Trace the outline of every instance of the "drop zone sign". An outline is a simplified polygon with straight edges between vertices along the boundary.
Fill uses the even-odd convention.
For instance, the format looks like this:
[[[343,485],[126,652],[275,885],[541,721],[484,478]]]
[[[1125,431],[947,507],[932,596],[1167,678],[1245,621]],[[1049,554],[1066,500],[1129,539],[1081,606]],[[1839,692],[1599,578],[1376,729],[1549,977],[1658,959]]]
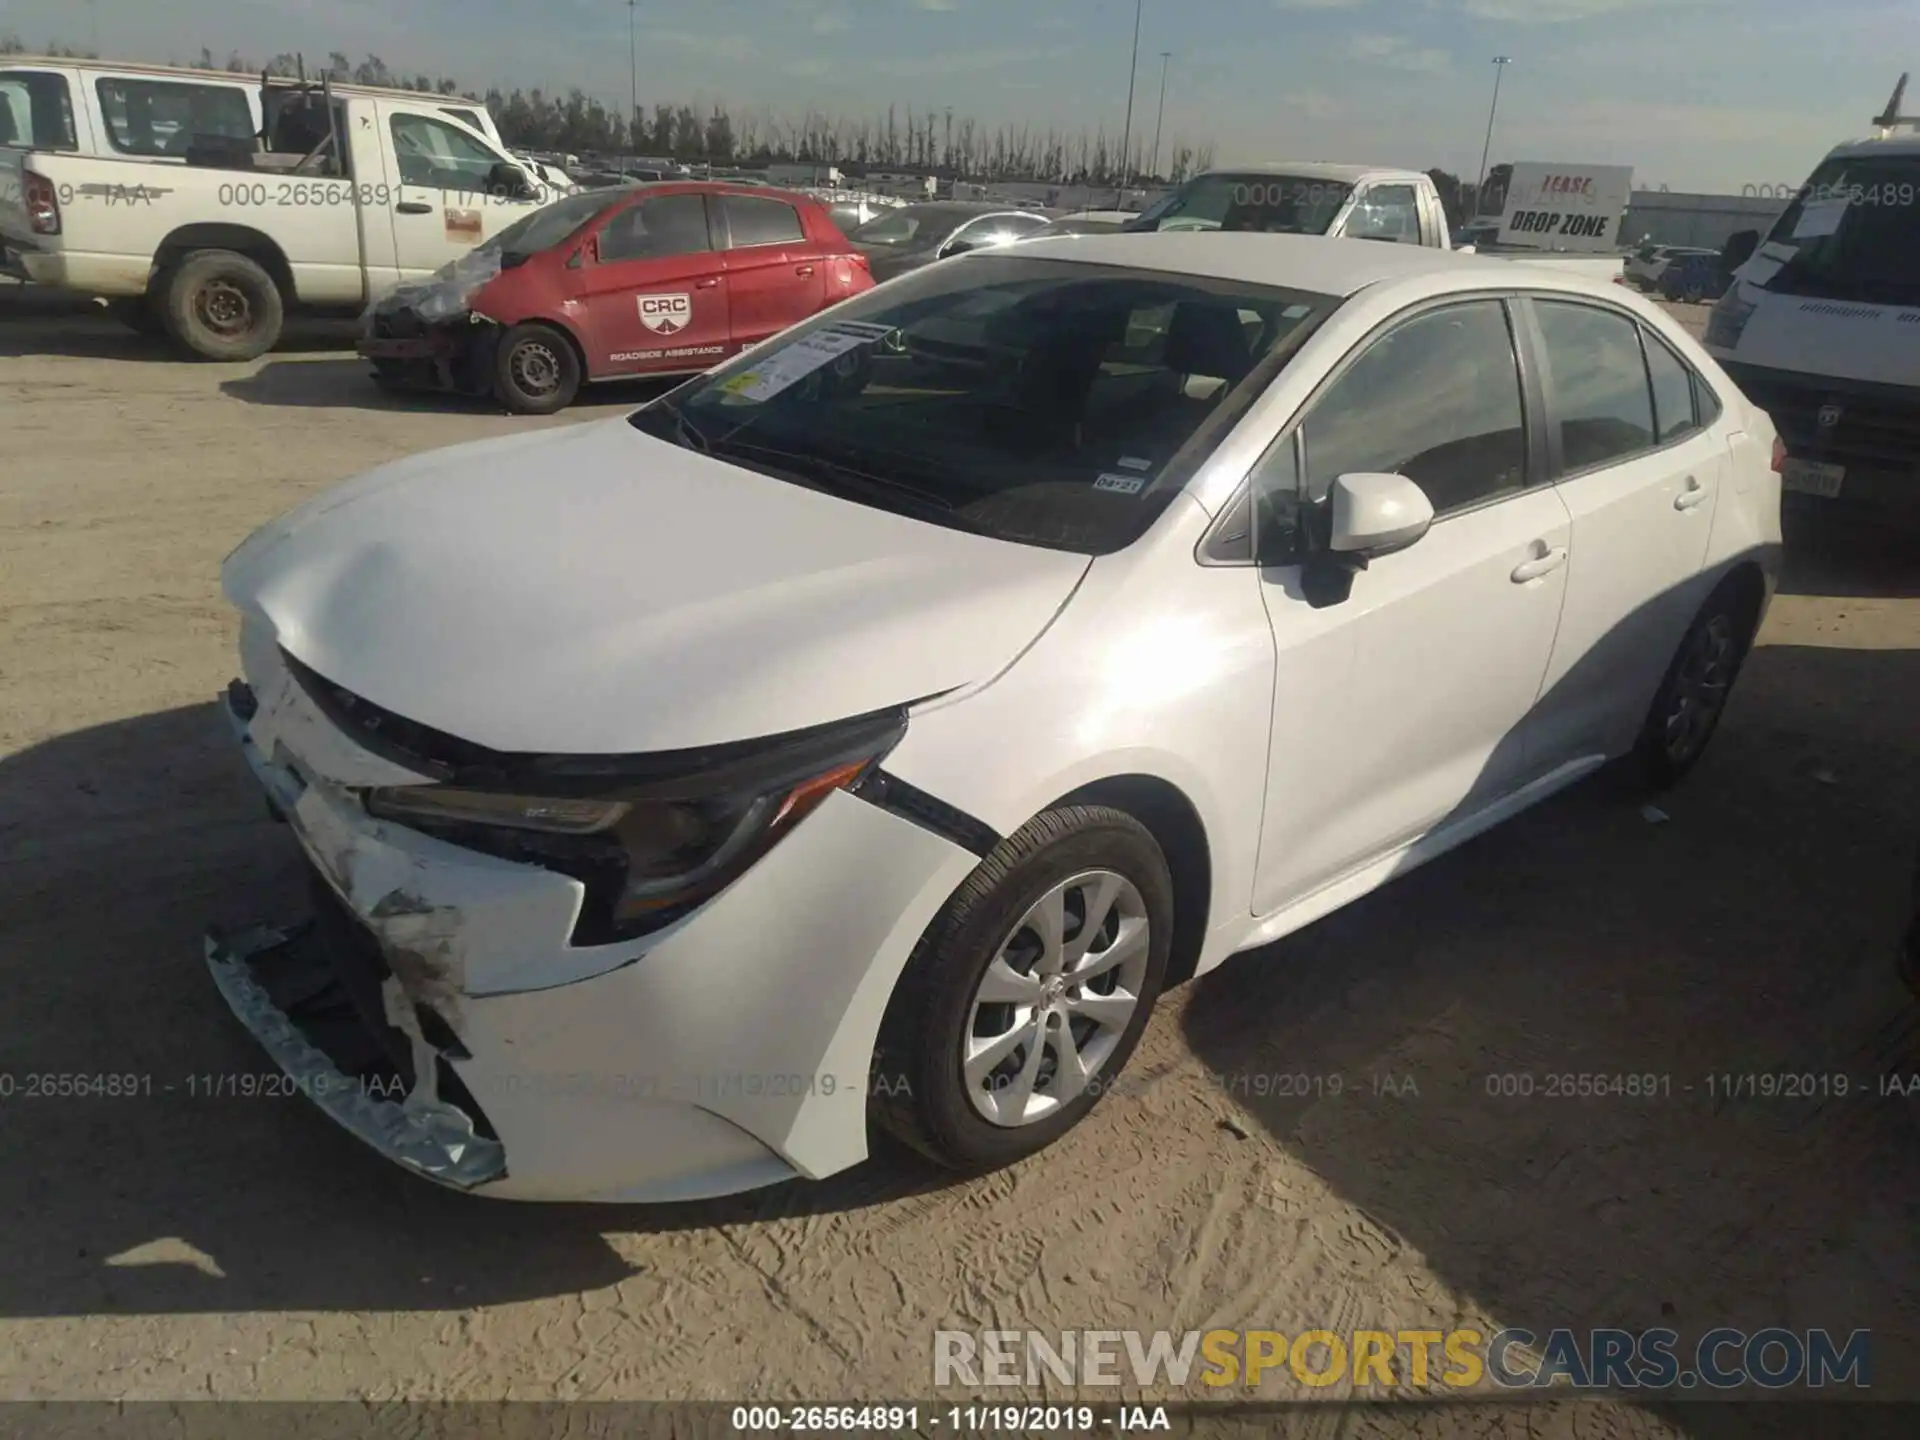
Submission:
[[[1591,166],[1536,162],[1514,164],[1498,239],[1500,244],[1580,253],[1611,253],[1617,250],[1619,225],[1630,198],[1632,175],[1631,166]]]

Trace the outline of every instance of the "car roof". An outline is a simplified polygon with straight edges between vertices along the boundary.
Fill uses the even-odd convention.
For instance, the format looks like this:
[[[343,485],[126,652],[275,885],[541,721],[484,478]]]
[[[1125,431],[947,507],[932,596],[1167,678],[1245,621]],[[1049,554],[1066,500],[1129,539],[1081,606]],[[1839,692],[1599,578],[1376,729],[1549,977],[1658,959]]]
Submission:
[[[1387,179],[1413,181],[1426,178],[1418,172],[1387,167],[1320,162],[1259,162],[1242,165],[1215,166],[1201,174],[1206,175],[1265,174],[1350,183],[1357,183],[1369,179]]]
[[[1345,297],[1376,283],[1422,276],[1510,274],[1513,262],[1409,245],[1312,236],[1242,232],[1161,232],[1099,234],[1028,240],[1019,247],[1023,258],[1043,258],[1162,271],[1254,284],[1278,286]]]
[[[1843,142],[1830,151],[1826,159],[1843,158],[1869,158],[1876,155],[1910,157],[1920,154],[1920,132],[1897,132],[1884,138],[1864,138]]]

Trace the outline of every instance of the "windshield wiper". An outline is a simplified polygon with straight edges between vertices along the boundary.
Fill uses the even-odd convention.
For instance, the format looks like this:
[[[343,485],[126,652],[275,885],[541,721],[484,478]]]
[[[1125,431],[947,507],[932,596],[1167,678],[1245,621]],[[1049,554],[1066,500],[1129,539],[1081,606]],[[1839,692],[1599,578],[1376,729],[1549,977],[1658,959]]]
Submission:
[[[717,443],[718,454],[743,454],[764,457],[773,465],[794,471],[803,479],[827,478],[839,482],[851,482],[870,491],[884,491],[908,496],[920,503],[949,513],[955,508],[953,502],[944,496],[903,483],[890,477],[873,474],[843,462],[809,452],[793,451],[774,446],[736,440],[729,437]]]

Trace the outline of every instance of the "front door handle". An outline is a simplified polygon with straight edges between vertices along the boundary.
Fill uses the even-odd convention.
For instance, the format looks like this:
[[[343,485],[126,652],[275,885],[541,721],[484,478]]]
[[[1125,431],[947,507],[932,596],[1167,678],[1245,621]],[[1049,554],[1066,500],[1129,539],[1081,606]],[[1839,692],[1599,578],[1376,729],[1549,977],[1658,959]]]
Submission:
[[[402,202],[395,206],[396,213],[405,214],[430,214],[433,207],[429,204],[424,202]]]
[[[1674,500],[1674,508],[1678,511],[1688,511],[1698,506],[1706,500],[1710,492],[1693,476],[1687,476],[1686,487]]]
[[[811,276],[814,272],[814,267],[811,265],[804,265],[796,267],[796,276],[806,277]]]
[[[1565,563],[1568,557],[1568,549],[1562,546],[1549,548],[1535,558],[1522,563],[1511,572],[1511,578],[1514,583],[1526,583],[1550,573]]]
[[[714,288],[718,286],[719,282],[718,278],[712,277],[700,279],[695,282],[695,288],[704,289]]]

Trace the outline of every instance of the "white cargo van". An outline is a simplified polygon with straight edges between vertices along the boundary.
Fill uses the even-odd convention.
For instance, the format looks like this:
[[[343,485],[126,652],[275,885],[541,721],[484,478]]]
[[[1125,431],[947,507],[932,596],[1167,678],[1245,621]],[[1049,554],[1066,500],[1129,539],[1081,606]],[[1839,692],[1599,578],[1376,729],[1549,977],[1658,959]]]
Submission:
[[[262,134],[250,130],[252,111],[232,97],[202,97],[201,107],[166,115],[165,154],[146,153],[160,142],[155,108],[115,113],[108,79],[77,95],[63,77],[38,74],[21,83],[29,133],[0,148],[0,271],[34,284],[105,298],[135,329],[165,331],[194,354],[213,359],[249,359],[273,347],[288,309],[356,312],[402,282],[431,275],[546,202],[549,194],[505,151],[425,97],[399,98],[288,80],[265,80],[255,97]],[[10,92],[8,120],[20,120]]]
[[[1871,138],[1840,144],[1823,160],[1763,241],[1755,230],[1731,238],[1724,260],[1735,268],[1731,285],[1711,314],[1704,344],[1752,401],[1770,414],[1787,448],[1782,486],[1815,502],[1920,516],[1920,117],[1901,116],[1904,75]]]

